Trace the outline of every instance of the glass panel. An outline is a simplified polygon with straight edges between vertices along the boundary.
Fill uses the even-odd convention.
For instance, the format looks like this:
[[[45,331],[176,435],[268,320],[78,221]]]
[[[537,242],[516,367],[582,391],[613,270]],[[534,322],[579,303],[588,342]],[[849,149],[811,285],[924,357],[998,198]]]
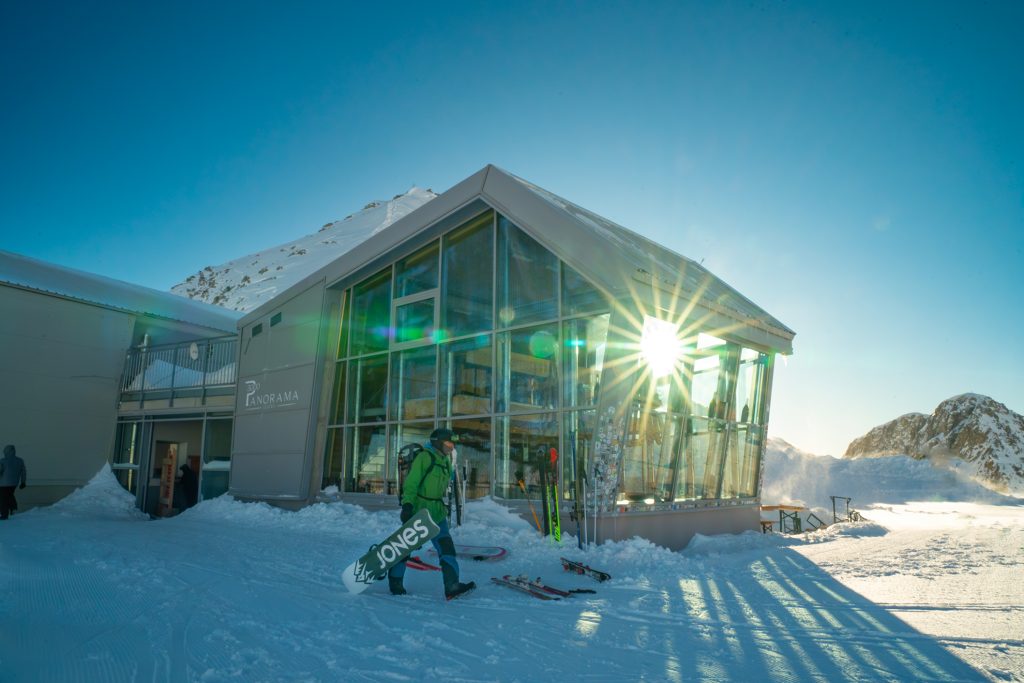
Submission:
[[[447,344],[441,347],[441,367],[442,405],[441,414],[446,416],[491,413],[492,378],[491,337],[487,335],[480,335],[473,338]]]
[[[172,384],[174,373],[175,348],[165,348],[146,352],[146,363],[143,389],[147,391],[170,388]]]
[[[565,323],[564,330],[563,367],[568,379],[565,383],[565,393],[564,400],[567,407],[596,405],[599,397],[599,385],[606,346],[608,327],[610,315],[606,314],[597,317],[572,320]]]
[[[345,389],[346,385],[345,381],[347,365],[344,361],[336,363],[333,389],[332,390],[332,407],[330,415],[330,424],[336,424],[344,421],[344,413],[346,393]]]
[[[741,437],[740,443],[742,444],[743,452],[740,469],[740,480],[738,491],[740,496],[752,497],[758,495],[760,479],[760,461],[764,436],[764,428],[759,426],[749,426],[746,430],[745,438]]]
[[[396,306],[396,320],[395,339],[396,343],[420,341],[428,341],[433,338],[435,330],[435,305],[433,297],[406,304]]]
[[[229,387],[232,392],[236,381],[236,359],[238,348],[237,338],[236,339],[218,340],[209,342],[206,365],[205,383],[207,387],[218,386]]]
[[[488,212],[445,237],[443,260],[444,275],[443,300],[445,335],[450,338],[491,329],[493,316],[493,212]]]
[[[539,501],[541,491],[538,464],[539,455],[558,445],[558,422],[555,413],[546,413],[502,418],[498,418],[499,434],[495,481],[495,496],[521,499],[527,496],[534,501]]]
[[[392,354],[392,415],[404,420],[422,418],[433,418],[435,414],[435,404],[437,392],[436,375],[436,347],[429,347],[417,349]]]
[[[719,496],[721,457],[725,441],[725,432],[721,422],[699,417],[694,417],[690,420],[691,430],[685,462],[687,469],[684,484],[683,498],[714,499]]]
[[[713,461],[713,467],[712,484],[717,477],[717,458],[710,459],[708,454],[711,449],[712,433],[708,428],[709,421],[703,417],[692,417],[688,420],[689,432],[683,453],[676,494],[676,499],[692,500],[715,496],[705,496],[706,478],[708,470],[709,459]]]
[[[351,297],[351,290],[346,290],[342,297],[340,319],[340,332],[338,352],[338,358],[342,358],[348,356],[349,346],[349,335],[351,326],[349,318],[350,310],[349,302]]]
[[[325,489],[329,486],[338,486],[340,491],[343,464],[344,430],[340,428],[328,429],[327,435],[322,474],[321,489]]]
[[[498,322],[499,328],[557,318],[558,294],[558,259],[546,249],[503,216],[498,216]]]
[[[438,288],[438,256],[439,246],[437,240],[431,244],[408,257],[397,262],[395,268],[395,299]]]
[[[610,311],[610,304],[604,294],[583,277],[576,271],[563,262],[562,267],[562,315],[567,317],[578,314]]]
[[[453,420],[450,428],[459,436],[457,464],[459,475],[466,483],[466,500],[481,498],[490,494],[492,464],[491,431],[491,418]]]
[[[576,476],[582,476],[589,471],[589,466],[592,460],[591,449],[593,442],[593,429],[596,418],[596,410],[582,411],[567,413],[563,416],[563,441],[564,453],[562,459],[562,479],[564,486],[563,499],[573,500]],[[575,453],[576,469],[574,473],[572,466],[574,448]],[[589,498],[592,494],[592,489],[588,488],[585,493]],[[593,482],[587,481],[587,487],[591,486]]]
[[[133,465],[138,466],[141,446],[140,442],[142,429],[140,422],[131,422],[129,423],[122,423],[118,425],[118,443],[112,464]]]
[[[694,362],[691,394],[693,403],[692,408],[692,414],[703,417],[717,417],[719,412],[717,398],[717,394],[719,385],[720,363],[719,355],[715,352],[698,352]]]
[[[499,377],[498,412],[517,412],[557,407],[558,394],[557,355],[557,326],[553,324],[513,331],[498,335]]]
[[[729,424],[725,433],[726,447],[722,481],[721,498],[725,499],[739,497],[741,494],[743,470],[745,463],[743,459],[745,454],[743,447],[746,439],[746,425]]]
[[[217,462],[230,463],[233,419],[212,419],[207,421],[206,425],[205,444],[203,450],[203,464]]]
[[[229,486],[229,469],[225,469],[209,467],[204,466],[201,475],[201,500],[208,500],[227,493]]]
[[[761,391],[768,355],[749,349],[742,349],[737,377],[736,408],[739,423],[763,424],[763,418],[761,414]]]
[[[388,349],[390,340],[390,313],[391,269],[388,268],[355,286],[353,290],[352,335],[352,353],[357,354]]]
[[[384,425],[367,427],[358,427],[345,431],[353,434],[353,442],[349,452],[347,471],[346,491],[353,492],[383,494],[384,490],[384,481],[387,468],[387,452],[386,429]]]
[[[349,422],[361,422],[384,421],[386,417],[388,358],[387,354],[350,361],[353,371],[349,373],[348,414]]]
[[[113,470],[114,475],[123,488],[135,496],[137,494],[138,476],[138,471],[136,467],[119,468],[115,467]]]
[[[623,459],[622,484],[622,497],[632,501],[657,501],[670,500],[674,449],[678,423],[664,412],[652,409],[647,405],[638,401],[628,420],[626,440]]]
[[[173,387],[177,388],[198,387],[202,386],[204,377],[203,367],[205,362],[206,344],[194,343],[179,345],[175,350]]]

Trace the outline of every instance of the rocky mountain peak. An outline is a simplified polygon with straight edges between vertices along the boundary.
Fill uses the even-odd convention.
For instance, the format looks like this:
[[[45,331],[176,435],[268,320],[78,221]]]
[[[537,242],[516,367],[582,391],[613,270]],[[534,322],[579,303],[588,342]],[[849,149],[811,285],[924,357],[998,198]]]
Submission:
[[[993,489],[1003,492],[1024,493],[1024,417],[989,397],[968,392],[945,400],[929,415],[914,413],[905,415],[875,428],[849,445],[844,458],[879,457],[895,455],[907,455],[919,459],[928,459],[953,469],[961,470]]]

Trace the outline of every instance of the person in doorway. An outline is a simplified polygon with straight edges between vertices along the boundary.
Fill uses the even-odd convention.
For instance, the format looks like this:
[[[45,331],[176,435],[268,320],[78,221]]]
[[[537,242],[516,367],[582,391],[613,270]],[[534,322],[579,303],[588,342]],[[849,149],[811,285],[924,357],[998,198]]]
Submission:
[[[14,492],[16,487],[24,489],[26,485],[27,470],[22,459],[16,455],[16,450],[14,444],[9,444],[4,447],[4,456],[0,463],[0,520],[7,520],[11,512],[17,509],[17,503]]]
[[[443,498],[453,477],[452,461],[457,438],[449,429],[439,428],[431,432],[430,439],[416,456],[404,481],[401,499],[401,520],[403,524],[420,510],[426,509],[441,531],[432,541],[440,559],[445,596],[450,600],[475,588],[475,582],[462,583],[459,579],[460,573],[453,539],[450,533],[446,507]],[[403,562],[391,568],[388,575],[390,592],[396,595],[407,594],[403,584],[407,564]]]
[[[180,484],[183,495],[183,509],[189,508],[197,504],[198,500],[198,477],[196,473],[187,462],[179,468],[181,473]]]

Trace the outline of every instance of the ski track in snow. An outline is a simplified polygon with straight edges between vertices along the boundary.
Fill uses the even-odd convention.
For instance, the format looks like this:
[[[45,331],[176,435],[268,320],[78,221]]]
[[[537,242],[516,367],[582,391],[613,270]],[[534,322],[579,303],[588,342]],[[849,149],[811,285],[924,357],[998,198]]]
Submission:
[[[560,547],[540,538],[533,527],[489,499],[468,504],[466,524],[453,532],[458,543],[508,547],[510,556],[498,562],[461,561],[464,578],[477,581],[477,591],[450,603],[443,599],[439,572],[407,572],[408,596],[390,596],[383,581],[354,596],[341,587],[340,570],[398,524],[397,511],[372,513],[344,503],[316,504],[295,513],[220,497],[167,520],[149,521],[105,467],[89,485],[53,506],[18,514],[0,526],[0,611],[11,625],[0,642],[0,677],[4,681],[692,681],[1024,681],[1024,598],[1019,575],[1024,559],[1024,506],[961,503],[892,503],[859,508],[869,520],[794,537],[754,533],[696,538],[684,552],[671,552],[639,538],[579,552],[570,538]],[[526,574],[561,588],[593,588],[597,593],[544,602],[489,582],[491,575]],[[580,559],[613,575],[605,584],[562,571],[558,556]]]

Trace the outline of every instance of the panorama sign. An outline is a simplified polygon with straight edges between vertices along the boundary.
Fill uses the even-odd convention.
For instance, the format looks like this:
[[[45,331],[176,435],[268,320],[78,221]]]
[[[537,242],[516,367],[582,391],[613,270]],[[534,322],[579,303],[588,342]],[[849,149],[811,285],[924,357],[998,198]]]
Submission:
[[[262,391],[260,383],[254,380],[245,380],[246,390],[244,402],[244,408],[248,410],[255,409],[270,409],[287,407],[297,405],[300,399],[298,390],[272,391]]]

